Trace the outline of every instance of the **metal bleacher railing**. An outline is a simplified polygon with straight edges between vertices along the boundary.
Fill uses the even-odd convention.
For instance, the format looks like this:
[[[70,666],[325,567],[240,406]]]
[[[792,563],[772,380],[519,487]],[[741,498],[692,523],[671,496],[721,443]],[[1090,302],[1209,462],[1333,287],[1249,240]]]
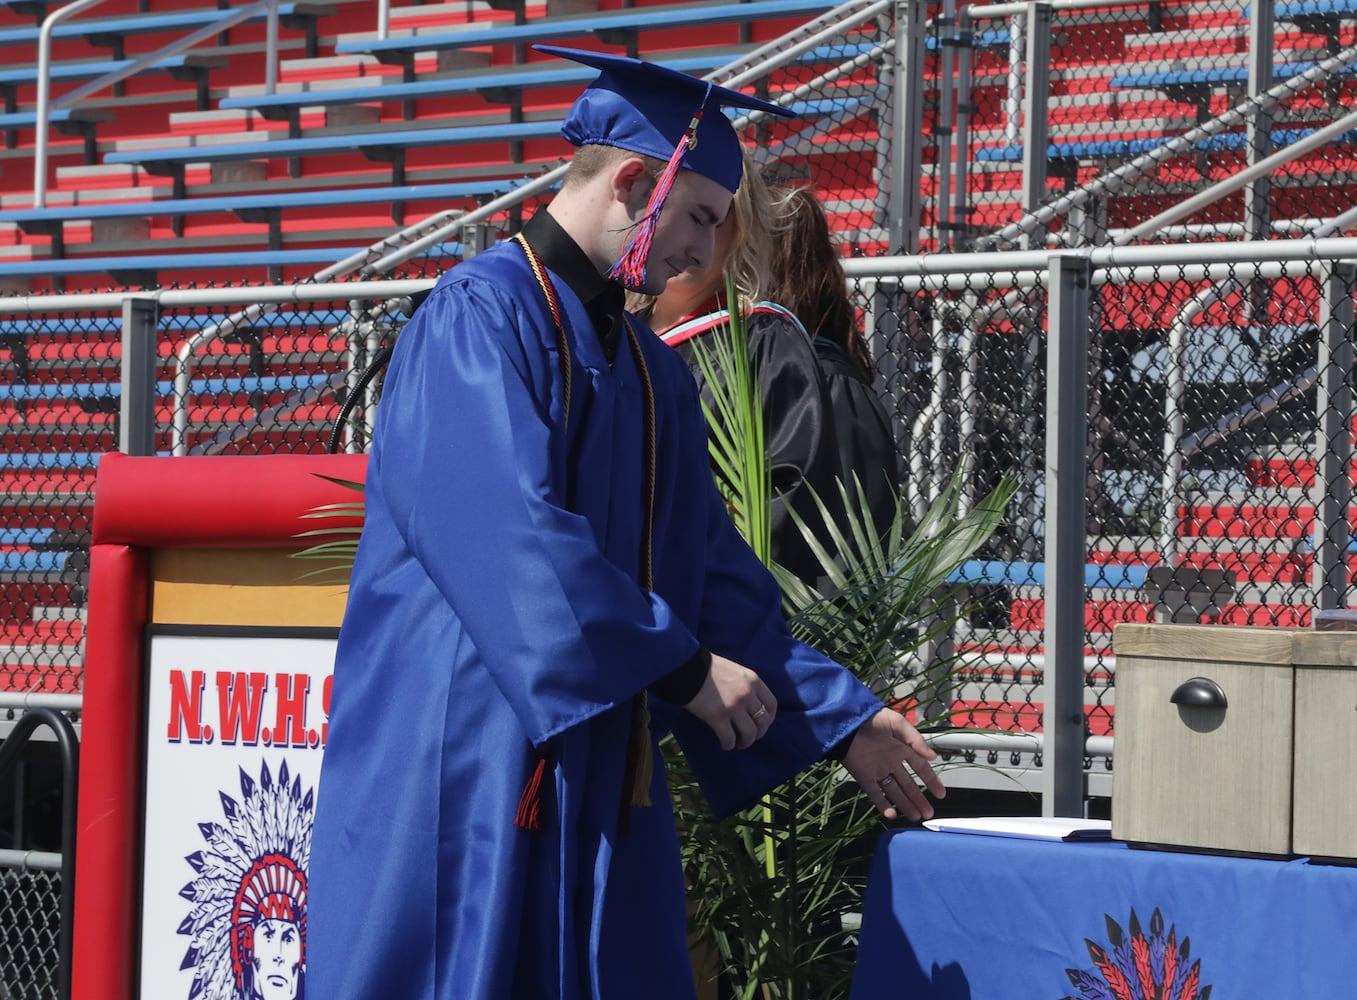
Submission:
[[[26,71],[13,82],[32,80],[37,85],[34,164],[34,206],[44,206],[47,182],[47,126],[51,112],[67,108],[82,98],[111,86],[121,80],[147,69],[160,68],[170,70],[193,67],[195,58],[187,50],[236,24],[264,15],[268,24],[267,88],[276,86],[279,0],[261,0],[238,8],[219,11],[218,15],[181,38],[149,53],[103,66],[94,66],[93,79],[55,98],[51,95],[51,85],[55,76],[70,75],[88,79],[87,72],[69,64],[53,67],[51,55],[52,35],[60,25],[104,0],[75,0],[48,15],[43,22],[38,41],[38,62],[36,74]],[[206,106],[206,92],[199,73],[199,106]],[[200,68],[223,64],[218,60],[209,60]]]
[[[0,780],[8,777],[21,759],[21,755],[40,728],[47,728],[59,751],[62,780],[62,836],[59,852],[7,849],[0,848],[0,923],[0,974],[17,973],[19,978],[0,977],[0,985],[24,985],[28,996],[50,996],[58,1000],[70,999],[73,938],[73,926],[66,916],[73,911],[79,744],[76,728],[64,712],[71,710],[71,698],[49,697],[6,698],[0,694],[0,709],[24,709],[0,743]],[[34,905],[44,897],[54,896],[58,905]],[[24,939],[46,945],[36,948],[23,946]]]

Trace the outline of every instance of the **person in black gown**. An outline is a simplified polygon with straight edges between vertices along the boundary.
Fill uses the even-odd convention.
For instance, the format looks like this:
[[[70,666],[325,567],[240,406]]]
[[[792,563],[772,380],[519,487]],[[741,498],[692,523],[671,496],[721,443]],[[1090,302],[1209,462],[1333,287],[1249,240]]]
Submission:
[[[830,398],[838,466],[836,472],[853,498],[857,495],[855,480],[861,487],[873,525],[879,536],[888,529],[896,513],[901,481],[898,450],[888,413],[873,385],[877,372],[848,292],[844,273],[823,208],[814,192],[806,186],[775,187],[770,198],[777,224],[771,227],[767,296],[793,312],[812,339]]]
[[[718,229],[716,249],[710,264],[674,275],[656,298],[633,297],[629,305],[687,360],[700,385],[703,381],[696,358],[700,336],[727,323],[729,304],[725,302],[725,271],[732,273],[739,298],[738,308],[747,316],[750,356],[760,388],[773,499],[770,515],[772,560],[809,584],[820,580],[826,570],[788,509],[815,531],[826,552],[834,552],[814,497],[818,497],[836,518],[841,508],[835,477],[839,469],[830,396],[811,338],[793,313],[766,292],[770,248],[775,244],[769,225],[775,214],[769,190],[746,155],[745,172],[729,215]],[[710,401],[710,388],[703,387],[703,396]]]

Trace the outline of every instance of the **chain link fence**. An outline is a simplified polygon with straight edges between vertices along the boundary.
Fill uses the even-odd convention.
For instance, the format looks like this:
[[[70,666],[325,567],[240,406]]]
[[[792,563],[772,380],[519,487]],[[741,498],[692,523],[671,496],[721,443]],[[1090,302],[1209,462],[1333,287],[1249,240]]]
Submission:
[[[61,879],[59,871],[42,870],[19,865],[12,867],[0,864],[0,997],[4,1000],[50,1000],[57,995],[56,978],[61,896]]]
[[[1051,668],[1046,622],[1050,580],[1047,483],[1053,432],[1084,442],[1081,643],[1089,790],[1097,795],[1108,770],[1116,704],[1112,627],[1123,621],[1209,621],[1236,625],[1310,627],[1315,609],[1342,607],[1349,599],[1352,267],[1336,262],[1354,249],[1353,240],[1334,240],[1334,260],[1313,260],[1323,241],[1093,251],[1088,305],[1077,332],[1088,338],[1085,384],[1052,391],[1051,337],[1072,335],[1049,314],[1046,253],[989,254],[851,262],[858,299],[891,361],[884,387],[897,420],[911,501],[919,511],[954,467],[966,466],[972,497],[982,496],[1006,473],[1020,482],[1006,525],[961,575],[964,617],[954,636],[953,719],[958,727],[995,733],[1041,733]],[[1040,766],[1040,742],[981,743],[966,757],[1020,770]],[[1259,260],[1271,251],[1292,259]]]
[[[808,114],[801,122],[750,122],[759,167],[772,179],[813,184],[834,221],[895,425],[911,508],[918,512],[959,465],[975,500],[1011,473],[1020,484],[1006,524],[958,577],[961,623],[930,652],[951,662],[953,723],[973,735],[948,751],[993,767],[996,787],[1039,787],[1049,682],[1060,665],[1047,660],[1049,435],[1076,435],[1085,445],[1079,649],[1089,793],[1108,795],[1116,690],[1110,631],[1117,622],[1161,619],[1308,626],[1314,611],[1348,601],[1351,420],[1352,275],[1335,261],[1357,257],[1348,241],[1355,169],[1348,114],[1357,41],[1353,18],[1294,17],[1273,3],[1071,2],[1041,7],[926,4],[912,25],[895,24],[893,3],[860,5],[845,23],[816,22],[777,45],[779,65],[757,85]],[[358,373],[394,339],[405,319],[404,300],[458,260],[514,230],[552,188],[547,175],[523,200],[500,199],[464,217],[442,217],[302,282],[250,289],[211,281],[142,282],[140,297],[103,293],[0,298],[0,463],[4,510],[0,542],[0,691],[80,693],[87,551],[97,457],[139,435],[137,449],[172,455],[325,452],[336,413],[352,391],[363,392],[339,448],[361,452],[377,392],[357,387]],[[1081,330],[1089,346],[1078,410],[1053,393],[1047,355],[1060,326],[1048,316],[1047,251],[1070,249],[1093,262]],[[10,965],[55,912],[55,874],[6,869],[0,982],[15,996],[51,995]],[[153,344],[154,414],[147,427],[123,427],[127,343]],[[968,252],[890,257],[914,249]],[[1274,12],[1264,31],[1250,15]]]

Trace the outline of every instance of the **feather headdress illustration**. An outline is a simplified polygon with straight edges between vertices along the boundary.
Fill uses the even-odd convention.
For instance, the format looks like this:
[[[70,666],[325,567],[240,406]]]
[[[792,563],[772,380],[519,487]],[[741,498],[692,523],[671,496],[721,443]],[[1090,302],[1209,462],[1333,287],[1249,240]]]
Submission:
[[[240,800],[219,791],[224,821],[198,823],[207,847],[185,857],[196,874],[178,893],[192,905],[177,931],[191,940],[180,967],[194,970],[188,1000],[245,1000],[282,998],[302,1000],[305,956],[307,882],[315,790],[303,790],[300,778],[290,774],[285,760],[279,766],[276,783],[265,761],[261,763],[258,783],[240,768]]]
[[[1190,961],[1190,941],[1186,936],[1178,943],[1175,927],[1171,926],[1165,932],[1165,920],[1157,907],[1152,914],[1148,936],[1144,932],[1135,910],[1131,910],[1128,935],[1110,915],[1105,915],[1110,951],[1091,939],[1085,939],[1094,966],[1092,970],[1066,969],[1070,982],[1079,992],[1078,997],[1066,996],[1061,1000],[1210,1000],[1211,986],[1201,986],[1201,960]]]

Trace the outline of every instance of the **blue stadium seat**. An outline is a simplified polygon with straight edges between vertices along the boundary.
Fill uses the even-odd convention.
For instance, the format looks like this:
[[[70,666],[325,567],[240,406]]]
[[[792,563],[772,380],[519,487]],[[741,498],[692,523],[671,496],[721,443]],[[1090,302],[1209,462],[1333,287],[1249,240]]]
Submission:
[[[525,180],[495,179],[405,186],[401,187],[339,188],[315,191],[280,191],[264,194],[118,202],[114,203],[0,210],[0,223],[16,224],[28,232],[52,236],[54,257],[61,258],[64,254],[63,232],[65,223],[103,219],[169,216],[179,219],[194,214],[234,212],[247,221],[266,221],[270,227],[270,250],[281,250],[280,220],[283,210],[372,203],[390,203],[393,207],[393,217],[398,223],[402,214],[399,207],[413,201],[475,198],[506,193]]]
[[[21,260],[0,263],[0,277],[35,278],[39,277],[58,278],[88,274],[111,274],[123,285],[144,287],[155,283],[152,277],[163,271],[223,269],[238,272],[244,268],[278,268],[292,266],[331,264],[368,248],[364,247],[321,247],[279,251],[229,252],[185,254],[117,255],[81,258]],[[450,243],[441,245],[441,252],[446,255],[461,257],[461,244]]]
[[[0,546],[25,546],[32,547],[44,545],[51,537],[53,533],[53,528],[0,528]]]
[[[116,312],[102,315],[80,316],[57,316],[39,320],[21,319],[11,316],[0,317],[0,348],[5,337],[42,336],[96,336],[121,332],[123,320]],[[330,323],[325,314],[302,310],[267,313],[266,325],[272,330],[293,332],[327,327]],[[224,321],[231,313],[188,313],[166,312],[159,317],[158,329],[168,332],[181,332],[200,329]]]
[[[84,140],[84,163],[92,166],[97,160],[97,150],[95,132],[98,125],[114,120],[113,112],[88,109],[54,109],[49,112],[48,123],[64,133],[82,136]],[[36,127],[37,111],[0,113],[0,130],[4,130],[6,147],[13,148],[16,142],[16,134],[19,129]]]
[[[69,62],[53,62],[49,69],[53,80],[92,80],[107,73],[113,73],[132,65],[135,60],[85,60]],[[224,57],[187,52],[157,60],[147,67],[148,71],[154,70],[170,73],[203,69],[216,69],[228,64]],[[22,87],[38,82],[38,67],[34,66],[3,66],[0,70],[0,87]]]
[[[948,583],[969,585],[980,584],[1018,586],[1045,586],[1047,566],[1042,562],[970,560],[948,575]],[[1084,584],[1085,588],[1139,589],[1144,585],[1148,570],[1146,566],[1115,563],[1090,563],[1084,567]]]
[[[984,31],[972,32],[968,40],[968,48],[993,48],[1008,45],[1012,39],[1010,32],[1004,29],[994,29]],[[925,40],[925,47],[931,51],[938,51],[950,44],[959,46],[961,42],[958,36],[942,36],[930,35]]]
[[[124,39],[131,35],[177,32],[186,32],[212,23],[224,15],[221,9],[203,8],[199,9],[143,13],[118,17],[74,19],[60,23],[53,28],[51,36],[54,41],[82,39],[93,45],[110,49],[115,60],[123,60],[125,52]],[[334,13],[334,7],[327,4],[306,2],[284,2],[278,4],[279,20],[284,26],[305,30],[307,34],[307,58],[314,58],[316,54],[316,21]],[[0,46],[36,46],[39,40],[40,26],[0,29]],[[261,20],[267,15],[262,12],[250,20]]]
[[[1335,19],[1357,17],[1357,0],[1299,0],[1299,2],[1290,2],[1280,3],[1275,6],[1275,17],[1280,20],[1296,20],[1314,18],[1322,18]]]
[[[403,101],[407,118],[412,117],[411,102],[420,97],[444,97],[476,93],[491,102],[517,104],[523,90],[581,84],[592,80],[598,74],[594,68],[554,61],[517,68],[393,84],[366,85],[348,88],[330,88],[226,98],[218,102],[221,109],[252,109],[268,119],[289,121],[289,137],[298,137],[301,108],[345,104]],[[694,73],[708,71],[721,63],[720,56],[706,55],[677,57],[664,63],[671,68]]]
[[[1149,89],[1197,91],[1234,83],[1245,83],[1248,79],[1248,66],[1235,66],[1172,69],[1141,72],[1126,72],[1114,74],[1107,85],[1112,89]],[[1318,63],[1311,60],[1280,62],[1273,67],[1274,79],[1282,80],[1301,74],[1315,67]]]
[[[7,453],[0,452],[0,472],[20,469],[29,470],[82,469],[96,468],[101,453],[93,452],[41,452]]]
[[[192,380],[190,392],[194,395],[235,395],[255,393],[293,393],[328,385],[331,378],[328,374],[206,377]],[[120,398],[122,387],[118,382],[97,382],[93,383],[76,383],[0,384],[0,401],[113,400]],[[27,453],[16,455],[0,455],[0,468],[82,466],[87,460],[53,453]],[[156,389],[158,395],[168,397],[174,394],[173,380],[159,380]]]
[[[323,156],[359,152],[374,160],[392,163],[392,184],[405,186],[405,150],[422,146],[446,146],[498,142],[514,142],[558,136],[562,122],[557,120],[358,133],[329,134],[297,139],[267,139],[255,142],[211,144],[154,149],[127,150],[106,155],[103,162],[134,164],[153,174],[173,177],[175,199],[184,197],[184,170],[187,164],[239,160],[286,158],[293,159],[305,156]]]
[[[1080,140],[1052,142],[1047,148],[1047,158],[1053,160],[1074,160],[1137,156],[1168,143],[1174,136],[1160,136],[1129,139]],[[1194,145],[1184,156],[1196,152],[1222,152],[1243,149],[1248,138],[1244,132],[1227,132],[1206,138]],[[977,149],[975,155],[976,160],[984,162],[1016,162],[1022,159],[1023,149],[1019,146],[1000,146]],[[1308,128],[1274,129],[1271,134],[1272,146],[1282,148],[1314,133],[1318,129]],[[1357,130],[1336,137],[1330,142],[1339,143],[1352,142],[1357,136]]]
[[[0,552],[0,574],[13,574],[20,577],[29,578],[36,574],[59,573],[72,554],[71,550],[48,550],[50,551]]]
[[[636,31],[696,27],[818,14],[833,7],[833,3],[822,0],[753,0],[745,3],[704,4],[687,3],[624,9],[574,17],[539,18],[527,23],[338,43],[335,48],[337,54],[370,54],[383,62],[403,65],[409,78],[416,53],[497,45],[524,44],[594,36],[612,44],[620,44],[623,39],[634,39]]]
[[[197,84],[197,103],[200,110],[206,110],[208,103],[207,75],[209,71],[227,66],[227,60],[221,56],[193,53],[184,53],[161,59],[146,67],[143,72],[158,71],[167,73],[177,80],[190,80]],[[53,63],[50,67],[50,76],[53,81],[91,80],[133,65],[134,59],[97,61],[65,61]],[[35,86],[37,81],[37,66],[0,67],[0,91],[4,92],[6,113],[15,113],[15,93],[18,87]]]

